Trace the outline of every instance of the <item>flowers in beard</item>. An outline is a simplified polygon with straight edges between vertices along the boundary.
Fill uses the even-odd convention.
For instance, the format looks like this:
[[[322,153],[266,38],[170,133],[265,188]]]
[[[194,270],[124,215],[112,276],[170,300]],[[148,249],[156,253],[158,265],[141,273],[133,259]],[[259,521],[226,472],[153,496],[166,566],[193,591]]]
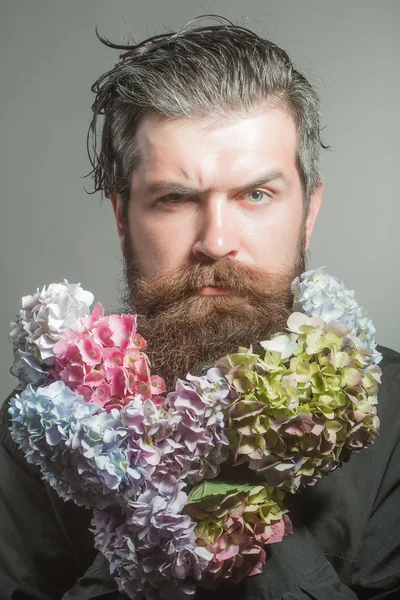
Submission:
[[[317,271],[292,284],[299,290],[294,302],[303,312],[293,312],[287,322],[287,330],[259,343],[265,352],[258,354],[248,347],[222,358],[202,376],[177,380],[174,390],[164,397],[164,380],[152,374],[144,340],[136,330],[136,315],[105,315],[101,304],[96,304],[91,314],[69,302],[72,314],[59,312],[71,326],[52,334],[51,358],[37,364],[43,369],[46,385],[38,386],[36,373],[27,389],[11,400],[12,436],[25,453],[28,461],[40,466],[43,475],[63,498],[94,508],[93,528],[97,548],[107,557],[120,589],[136,600],[193,596],[196,585],[212,588],[221,580],[239,581],[260,572],[266,559],[265,545],[279,542],[292,530],[283,502],[285,493],[297,491],[301,485],[311,485],[376,438],[379,423],[376,414],[377,390],[380,379],[379,359],[368,317],[349,294]],[[28,361],[34,360],[37,347],[24,342],[39,312],[33,310],[20,321],[13,338],[24,343]],[[25,387],[28,370],[16,371]]]

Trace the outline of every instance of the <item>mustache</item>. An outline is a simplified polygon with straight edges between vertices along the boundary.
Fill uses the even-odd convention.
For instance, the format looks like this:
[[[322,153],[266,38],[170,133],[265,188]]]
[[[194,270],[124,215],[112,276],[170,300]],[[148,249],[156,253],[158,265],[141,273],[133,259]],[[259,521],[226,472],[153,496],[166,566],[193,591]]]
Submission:
[[[131,283],[133,295],[136,300],[138,313],[144,310],[148,315],[158,313],[193,296],[199,289],[207,287],[218,287],[230,289],[235,296],[239,296],[255,303],[259,303],[275,297],[278,290],[287,287],[290,294],[290,286],[294,273],[269,273],[258,267],[252,266],[227,257],[213,263],[199,263],[192,265],[180,267],[150,279],[136,277]],[[202,301],[220,301],[215,298],[203,297]]]

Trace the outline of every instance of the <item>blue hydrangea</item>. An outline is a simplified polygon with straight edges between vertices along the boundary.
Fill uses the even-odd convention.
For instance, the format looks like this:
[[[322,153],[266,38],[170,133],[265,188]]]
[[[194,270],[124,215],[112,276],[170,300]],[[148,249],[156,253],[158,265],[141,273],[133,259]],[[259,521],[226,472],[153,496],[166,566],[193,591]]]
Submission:
[[[350,337],[358,338],[359,342],[370,350],[372,354],[372,362],[376,364],[381,360],[382,356],[376,349],[375,335],[376,331],[368,314],[356,301],[353,290],[348,290],[340,280],[327,274],[325,266],[315,270],[307,271],[293,281],[292,286],[292,291],[294,295],[293,310],[305,313],[309,316],[322,318],[325,322],[338,321],[347,327],[351,328]]]
[[[18,396],[10,400],[10,411],[12,422],[11,433],[14,440],[26,454],[27,461],[40,467],[43,476],[64,500],[72,499],[79,505],[103,508],[118,505],[122,500],[123,494],[135,489],[146,475],[143,471],[131,467],[126,448],[122,444],[127,434],[127,429],[121,425],[121,416],[118,410],[108,414],[92,403],[85,403],[83,397],[77,395],[62,382],[58,381],[44,388],[35,389],[30,385]]]

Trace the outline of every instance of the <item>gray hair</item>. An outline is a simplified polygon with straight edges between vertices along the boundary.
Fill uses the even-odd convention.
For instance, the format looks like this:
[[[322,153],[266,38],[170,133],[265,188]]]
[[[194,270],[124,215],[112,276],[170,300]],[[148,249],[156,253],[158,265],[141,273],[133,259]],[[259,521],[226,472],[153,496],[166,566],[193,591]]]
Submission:
[[[94,180],[94,191],[102,191],[108,198],[113,191],[119,194],[125,207],[128,203],[131,178],[138,163],[138,155],[135,143],[135,132],[141,118],[148,116],[167,118],[202,118],[212,116],[219,118],[267,105],[280,106],[289,111],[296,125],[298,137],[297,160],[306,200],[305,210],[312,193],[320,182],[319,163],[321,147],[326,148],[321,141],[319,116],[320,104],[318,94],[305,77],[295,69],[289,55],[278,46],[247,29],[224,20],[223,24],[204,27],[194,27],[193,22],[178,32],[154,36],[136,45],[116,45],[98,35],[100,40],[109,47],[123,51],[114,67],[99,78],[91,88],[96,96],[92,107],[93,115],[88,134],[88,151],[93,169],[90,174]],[[101,126],[101,143],[97,134]]]

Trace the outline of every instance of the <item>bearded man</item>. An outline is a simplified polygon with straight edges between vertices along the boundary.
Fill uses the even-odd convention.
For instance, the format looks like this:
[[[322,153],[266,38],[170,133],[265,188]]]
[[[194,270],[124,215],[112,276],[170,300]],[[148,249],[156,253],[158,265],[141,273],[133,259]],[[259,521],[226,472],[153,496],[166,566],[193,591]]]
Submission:
[[[165,378],[168,388],[189,372],[196,375],[218,358],[283,329],[292,304],[291,281],[305,269],[305,258],[322,199],[319,159],[321,147],[318,96],[308,81],[296,70],[286,52],[248,30],[228,23],[210,27],[188,27],[177,33],[153,37],[135,46],[113,46],[123,51],[116,65],[94,84],[95,100],[89,138],[95,187],[112,200],[125,264],[127,286],[126,309],[139,315],[137,327],[146,340],[154,371]],[[381,439],[323,480],[288,502],[295,532],[270,548],[263,573],[234,586],[223,584],[213,593],[198,589],[197,598],[316,600],[371,598],[400,598],[400,443],[400,356],[383,348],[383,378],[380,397]],[[91,513],[61,500],[19,452],[7,431],[7,403],[3,411],[1,470],[1,598],[27,600],[122,599],[127,597],[118,592],[105,558],[95,552],[89,528]]]

